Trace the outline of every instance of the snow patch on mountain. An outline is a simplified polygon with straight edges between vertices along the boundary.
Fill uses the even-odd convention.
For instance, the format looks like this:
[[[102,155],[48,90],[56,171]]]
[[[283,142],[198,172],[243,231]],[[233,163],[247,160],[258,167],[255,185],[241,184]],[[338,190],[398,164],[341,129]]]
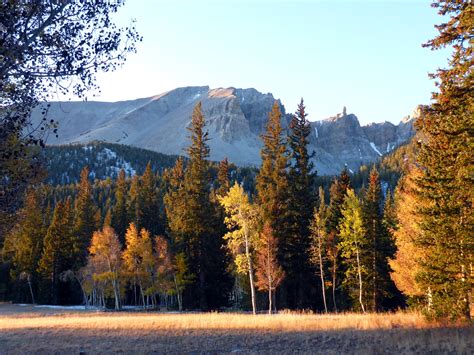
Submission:
[[[380,156],[384,155],[381,153],[380,152],[377,148],[373,142],[370,142],[370,145],[375,152]]]

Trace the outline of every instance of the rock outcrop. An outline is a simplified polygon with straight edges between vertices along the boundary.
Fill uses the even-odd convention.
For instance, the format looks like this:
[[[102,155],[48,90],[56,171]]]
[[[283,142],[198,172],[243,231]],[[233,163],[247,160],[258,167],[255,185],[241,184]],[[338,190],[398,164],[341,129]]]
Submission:
[[[97,141],[125,144],[168,154],[183,154],[188,144],[189,127],[192,111],[197,102],[201,100],[210,138],[211,160],[220,160],[227,156],[230,161],[240,166],[260,164],[261,135],[264,131],[268,116],[275,99],[271,93],[263,94],[254,89],[224,88],[214,89],[205,86],[179,88],[154,97],[118,102],[52,102],[48,114],[48,119],[54,119],[59,124],[58,137],[50,135],[45,142],[50,145],[82,143]],[[387,122],[373,124],[361,127],[356,115],[343,113],[328,119],[311,123],[310,148],[316,152],[315,164],[319,175],[336,174],[346,165],[353,171],[363,163],[371,162],[405,142],[414,134],[411,118],[397,125]],[[278,99],[283,115],[282,123],[287,128],[291,117],[286,112],[282,104]],[[33,122],[40,120],[41,117],[38,110],[33,113]]]

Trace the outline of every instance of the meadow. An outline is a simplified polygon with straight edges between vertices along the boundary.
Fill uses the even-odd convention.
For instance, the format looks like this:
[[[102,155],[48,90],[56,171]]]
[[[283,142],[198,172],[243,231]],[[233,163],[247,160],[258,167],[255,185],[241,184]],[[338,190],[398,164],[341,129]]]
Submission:
[[[255,316],[241,313],[211,313],[119,312],[83,311],[0,304],[0,354],[33,352],[38,353],[106,353],[110,352],[161,353],[319,353],[329,354],[350,353],[442,353],[473,354],[474,331],[472,326],[428,322],[418,313],[362,314],[349,313],[328,315],[283,313],[270,316],[265,314]]]

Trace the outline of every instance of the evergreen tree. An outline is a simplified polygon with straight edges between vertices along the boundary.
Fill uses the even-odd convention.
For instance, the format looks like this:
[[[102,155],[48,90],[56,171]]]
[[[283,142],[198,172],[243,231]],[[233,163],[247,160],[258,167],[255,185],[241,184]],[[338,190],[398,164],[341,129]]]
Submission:
[[[291,130],[288,140],[290,151],[291,165],[289,171],[289,196],[287,209],[289,214],[290,233],[287,243],[283,244],[282,248],[287,257],[286,278],[286,283],[288,295],[293,301],[293,305],[299,308],[306,308],[311,305],[309,297],[313,283],[311,280],[314,274],[310,267],[308,251],[310,246],[310,232],[309,227],[315,202],[313,164],[310,159],[314,157],[314,152],[308,153],[308,138],[311,132],[310,123],[307,119],[303,98],[296,112],[292,117],[290,125]]]
[[[127,191],[128,191],[125,172],[122,168],[118,175],[116,182],[114,196],[115,194],[115,204],[113,208],[112,217],[112,224],[111,224],[118,235],[121,243],[124,243],[125,238],[124,238],[128,223],[127,210]]]
[[[347,266],[345,284],[349,288],[353,299],[358,299],[361,310],[365,313],[368,296],[365,283],[370,267],[369,253],[370,243],[366,236],[366,232],[363,222],[363,214],[361,202],[352,189],[349,189],[342,208],[342,218],[339,225],[340,235],[340,244],[341,254]],[[353,295],[357,293],[357,297]],[[355,292],[356,288],[359,291]]]
[[[472,169],[473,146],[474,84],[472,37],[474,29],[473,12],[473,5],[471,1],[458,1],[436,0],[432,6],[438,9],[440,15],[449,15],[448,21],[438,26],[439,35],[424,45],[434,50],[452,45],[453,53],[448,68],[439,70],[432,76],[437,79],[439,91],[433,94],[433,105],[423,108],[423,113],[415,124],[421,133],[420,150],[417,160],[422,169],[420,177],[417,181],[420,203],[420,233],[416,239],[417,245],[426,251],[426,257],[422,259],[418,276],[419,283],[429,296],[430,314],[436,317],[464,317],[469,319],[472,302],[473,276],[472,270],[474,250],[474,222],[472,204],[474,191]]]
[[[155,177],[151,169],[151,164],[152,163],[148,162],[144,173],[141,178],[140,192],[142,204],[142,227],[153,233],[157,233],[160,229],[161,217],[158,208],[158,203]]]
[[[139,229],[142,224],[143,208],[142,203],[142,199],[140,179],[138,175],[134,175],[131,181],[131,185],[129,190],[127,207],[128,215],[128,220],[134,223]]]
[[[50,292],[46,293],[51,296],[51,303],[56,304],[62,302],[67,295],[63,295],[68,290],[64,288],[60,291],[60,276],[62,272],[72,269],[77,261],[75,243],[75,239],[73,233],[73,215],[70,198],[65,202],[59,201],[54,210],[52,222],[48,229],[44,239],[42,256],[38,264],[38,271],[47,282],[46,283],[50,288]]]
[[[39,191],[34,189],[28,189],[25,198],[25,206],[18,214],[18,223],[10,233],[6,237],[3,247],[3,254],[6,260],[10,260],[12,266],[10,272],[11,277],[16,280],[22,279],[27,281],[31,303],[35,303],[35,293],[37,277],[37,271],[38,263],[41,257],[43,246],[43,239],[46,233],[47,227],[44,223],[43,216],[41,212],[42,208],[40,199],[41,197]]]
[[[264,223],[269,223],[279,241],[280,247],[279,260],[285,271],[290,269],[290,256],[287,252],[291,245],[288,210],[289,188],[287,168],[289,160],[281,123],[281,114],[278,102],[275,102],[269,115],[266,131],[262,136],[263,142],[263,147],[261,151],[262,164],[256,179],[257,199],[262,211]],[[284,294],[282,297],[282,306],[287,307],[292,300],[288,299],[288,295]]]
[[[182,183],[174,181],[181,167],[177,165],[171,176],[171,181],[166,199],[165,198],[167,216],[172,218],[168,221],[168,226],[173,237],[177,239],[176,252],[185,252],[190,274],[196,275],[196,281],[185,290],[184,298],[189,300],[191,306],[197,306],[204,310],[216,308],[222,306],[226,297],[226,290],[222,282],[225,278],[226,271],[222,264],[224,256],[222,248],[223,242],[222,236],[217,236],[212,232],[215,225],[215,210],[210,199],[210,177],[208,155],[209,157],[208,134],[205,130],[205,121],[202,111],[201,102],[194,107],[191,123],[191,127],[189,127],[191,144],[187,149],[189,161],[184,174],[184,179]],[[176,199],[180,200],[176,206],[170,206]],[[170,212],[175,212],[176,216],[170,216]]]
[[[368,187],[366,190],[363,202],[364,212],[364,224],[366,231],[366,236],[370,242],[370,250],[371,268],[367,270],[369,278],[366,288],[367,292],[371,293],[371,300],[366,304],[375,312],[380,310],[385,297],[389,296],[388,292],[392,285],[389,273],[392,271],[387,260],[393,258],[395,252],[393,240],[384,225],[382,208],[383,200],[378,172],[374,165],[370,173]]]
[[[74,231],[76,242],[75,247],[79,257],[75,262],[78,267],[86,263],[87,249],[89,247],[91,238],[93,233],[96,229],[94,217],[95,210],[92,198],[92,188],[88,178],[89,176],[89,172],[88,167],[84,167],[81,172],[78,193],[75,208]]]
[[[207,159],[209,156],[208,133],[205,129],[205,120],[202,110],[201,101],[194,107],[191,123],[191,127],[189,127],[191,144],[186,150],[190,160],[185,172],[184,187],[186,194],[186,214],[185,231],[187,235],[187,241],[190,253],[188,257],[192,272],[197,275],[196,296],[199,306],[203,311],[208,309],[207,289],[212,277],[207,269],[208,262],[211,257],[208,248],[209,242],[211,207],[209,196],[210,186],[209,163]]]
[[[167,191],[164,197],[164,201],[168,235],[170,236],[172,250],[176,253],[182,252],[186,249],[185,238],[183,232],[183,223],[186,211],[186,207],[184,183],[184,177],[185,171],[182,157],[178,157],[173,168],[169,169],[164,172],[164,179],[167,185]]]
[[[218,187],[216,190],[216,194],[222,196],[223,196],[229,192],[231,185],[230,186],[229,170],[229,163],[227,158],[225,158],[219,163],[217,177]]]

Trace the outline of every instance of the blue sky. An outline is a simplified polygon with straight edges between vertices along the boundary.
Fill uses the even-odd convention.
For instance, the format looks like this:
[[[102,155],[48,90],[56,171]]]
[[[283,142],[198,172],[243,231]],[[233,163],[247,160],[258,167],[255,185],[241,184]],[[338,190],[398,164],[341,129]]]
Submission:
[[[117,23],[126,25],[131,17],[137,19],[137,28],[144,38],[136,54],[130,55],[125,65],[116,72],[98,75],[102,93],[94,100],[113,101],[151,96],[182,86],[207,85],[214,87],[253,87],[262,92],[270,92],[283,101],[288,112],[294,112],[301,97],[305,99],[310,120],[319,120],[342,111],[343,106],[358,116],[362,124],[387,120],[396,123],[404,116],[410,113],[417,104],[429,102],[435,84],[428,77],[428,73],[447,64],[448,50],[434,52],[420,45],[437,34],[433,26],[443,20],[430,5],[430,1],[422,0],[377,1],[373,0],[348,1],[260,0],[128,0],[117,16]]]

